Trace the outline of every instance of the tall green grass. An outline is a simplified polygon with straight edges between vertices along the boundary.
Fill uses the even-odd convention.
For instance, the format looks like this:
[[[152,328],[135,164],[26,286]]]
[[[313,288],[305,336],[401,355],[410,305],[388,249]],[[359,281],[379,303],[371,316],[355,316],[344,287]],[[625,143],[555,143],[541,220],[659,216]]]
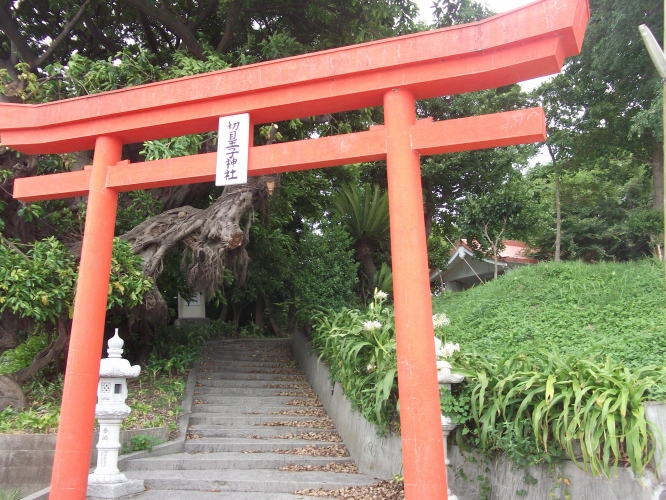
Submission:
[[[611,356],[614,360],[635,369],[652,365],[666,365],[666,335],[664,275],[663,263],[650,259],[637,262],[586,264],[578,262],[547,263],[521,268],[496,280],[460,293],[445,293],[433,300],[434,312],[446,313],[452,324],[446,328],[447,341],[459,343],[463,351],[474,351],[483,355],[506,357],[526,349],[546,348],[553,343],[563,355],[588,351]]]

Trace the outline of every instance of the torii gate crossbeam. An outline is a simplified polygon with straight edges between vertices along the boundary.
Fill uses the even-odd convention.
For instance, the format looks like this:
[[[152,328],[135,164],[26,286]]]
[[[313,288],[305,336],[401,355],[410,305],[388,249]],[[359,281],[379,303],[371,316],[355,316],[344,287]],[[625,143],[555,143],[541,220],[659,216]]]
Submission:
[[[484,21],[190,77],[40,105],[0,104],[0,138],[3,145],[30,154],[57,153],[95,148],[93,165],[83,171],[16,179],[14,197],[28,201],[88,195],[88,206],[50,496],[54,500],[81,500],[85,498],[103,331],[118,192],[213,180],[215,153],[131,165],[120,160],[123,144],[217,129],[217,117],[248,111],[254,124],[373,106],[384,105],[385,124],[354,134],[249,148],[249,176],[383,159],[387,160],[401,425],[406,500],[431,500],[447,498],[424,225],[419,156],[545,140],[545,119],[540,108],[442,122],[416,121],[415,99],[496,87],[560,71],[565,57],[579,53],[589,13],[588,0],[543,0]]]

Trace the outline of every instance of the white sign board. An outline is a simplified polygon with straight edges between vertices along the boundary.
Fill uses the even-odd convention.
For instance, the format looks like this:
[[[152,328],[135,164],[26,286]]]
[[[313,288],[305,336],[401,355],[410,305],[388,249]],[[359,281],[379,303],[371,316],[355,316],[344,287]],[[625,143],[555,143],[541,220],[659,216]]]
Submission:
[[[248,159],[250,128],[249,114],[244,114],[221,117],[219,123],[218,148],[216,170],[216,186],[242,184],[247,182]]]

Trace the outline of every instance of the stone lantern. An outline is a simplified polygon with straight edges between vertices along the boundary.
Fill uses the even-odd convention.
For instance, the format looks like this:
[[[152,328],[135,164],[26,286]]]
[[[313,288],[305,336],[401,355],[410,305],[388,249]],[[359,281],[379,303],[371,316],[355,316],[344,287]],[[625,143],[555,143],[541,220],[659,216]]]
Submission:
[[[451,374],[452,365],[445,359],[452,355],[454,350],[459,349],[457,344],[448,344],[442,348],[442,342],[435,336],[435,349],[437,360],[437,365],[438,383],[450,391],[452,383],[459,383],[464,380],[464,376],[457,374]],[[451,419],[441,414],[441,421],[443,436],[445,455],[445,463],[447,467],[450,463],[448,456],[448,451],[447,444],[450,433],[455,429],[457,425],[452,423]],[[450,490],[448,490],[448,500],[458,500],[457,496],[451,494]]]
[[[130,481],[118,469],[118,457],[121,446],[119,440],[120,427],[122,420],[130,414],[131,410],[125,403],[127,396],[127,378],[133,378],[138,376],[140,372],[140,366],[131,366],[128,360],[121,358],[124,342],[118,335],[118,328],[115,334],[108,342],[108,358],[101,359],[100,368],[100,376],[97,393],[98,399],[95,411],[95,416],[98,420],[100,429],[99,434],[97,466],[93,474],[89,474],[87,496],[101,498],[115,498],[144,491],[143,481],[137,480]]]

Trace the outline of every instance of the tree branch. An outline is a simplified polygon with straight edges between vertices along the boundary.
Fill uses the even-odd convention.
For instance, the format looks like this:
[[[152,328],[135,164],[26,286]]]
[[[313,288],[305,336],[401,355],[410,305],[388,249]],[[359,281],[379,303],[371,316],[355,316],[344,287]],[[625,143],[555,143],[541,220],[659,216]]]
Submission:
[[[194,35],[181,19],[176,17],[166,10],[159,9],[144,2],[144,0],[125,0],[127,4],[133,7],[159,22],[166,27],[182,40],[185,45],[196,57],[203,57],[203,48],[199,43]]]
[[[58,317],[57,322],[58,337],[51,344],[37,354],[34,358],[30,366],[21,369],[16,372],[9,374],[15,381],[22,384],[31,380],[45,367],[58,356],[67,349],[69,342],[69,325]]]
[[[24,62],[31,63],[35,58],[35,57],[27,41],[21,32],[17,22],[13,19],[10,11],[4,1],[0,6],[0,28],[7,36],[11,40],[12,49],[15,49],[19,54]]]
[[[29,260],[28,256],[23,252],[13,243],[9,240],[4,237],[4,236],[0,235],[4,244],[18,254],[25,260]]]
[[[196,16],[199,20],[194,24],[193,29],[198,29],[205,20],[217,10],[218,6],[218,0],[209,0],[208,4],[197,11]]]
[[[94,0],[85,0],[77,12],[65,25],[62,31],[52,42],[45,52],[34,61],[30,63],[31,70],[34,70],[46,61],[67,37],[71,31],[81,18],[87,8],[92,2]]]
[[[86,27],[94,39],[100,43],[111,53],[115,54],[121,51],[122,47],[118,44],[112,40],[107,37],[98,27],[93,20],[88,14],[84,14],[83,19]]]
[[[157,54],[158,45],[156,37],[151,28],[149,20],[145,14],[140,10],[136,9],[139,17],[139,21],[146,37],[146,42],[150,51],[154,54]]]
[[[230,48],[236,23],[238,19],[242,6],[241,0],[231,0],[228,7],[224,34],[217,47],[217,52],[224,53]]]

